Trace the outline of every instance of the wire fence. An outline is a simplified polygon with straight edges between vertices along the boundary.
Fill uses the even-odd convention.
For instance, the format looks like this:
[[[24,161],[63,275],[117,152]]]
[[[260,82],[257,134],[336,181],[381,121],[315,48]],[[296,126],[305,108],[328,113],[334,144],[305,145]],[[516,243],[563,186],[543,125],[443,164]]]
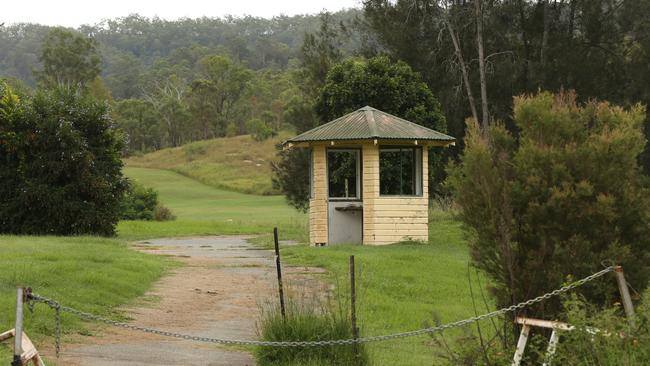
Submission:
[[[55,335],[57,357],[60,350],[61,320],[60,313],[62,311],[71,314],[88,321],[95,321],[122,328],[174,338],[200,342],[228,345],[239,345],[277,347],[312,347],[355,344],[384,341],[428,334],[440,333],[451,328],[461,327],[472,323],[506,314],[543,301],[581,286],[606,274],[614,271],[619,267],[611,266],[600,271],[547,293],[517,304],[480,315],[440,325],[409,331],[389,334],[346,339],[307,341],[268,341],[233,339],[213,338],[173,332],[130,324],[123,322],[117,321],[62,305],[54,300],[31,292],[27,297],[29,309],[33,310],[35,303],[41,303],[45,304],[55,311],[55,320],[56,326]]]

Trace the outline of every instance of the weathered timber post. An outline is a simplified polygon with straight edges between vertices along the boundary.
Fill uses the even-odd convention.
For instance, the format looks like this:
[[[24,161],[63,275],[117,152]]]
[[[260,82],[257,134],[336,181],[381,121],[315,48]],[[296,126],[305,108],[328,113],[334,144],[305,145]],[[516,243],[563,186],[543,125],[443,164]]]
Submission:
[[[13,366],[22,366],[22,355],[23,351],[22,346],[23,322],[23,288],[17,288],[16,307],[15,329],[15,333],[14,340],[15,338],[13,360],[11,364]]]
[[[631,327],[635,327],[635,319],[636,317],[628,287],[627,282],[625,278],[623,270],[621,266],[616,266],[614,270],[616,277],[622,301],[627,318],[629,323]]]
[[[357,339],[359,336],[359,331],[357,327],[356,310],[356,301],[355,268],[355,262],[354,255],[351,255],[349,259],[350,281],[350,290],[351,312],[351,319],[352,335],[353,339]],[[354,355],[358,363],[359,355],[359,345],[355,342],[353,345],[353,349]]]
[[[278,231],[277,227],[274,227],[274,237],[275,255],[277,275],[278,283],[279,295],[281,314],[284,320],[286,318],[284,296],[283,291],[283,287],[280,256],[279,246]]]

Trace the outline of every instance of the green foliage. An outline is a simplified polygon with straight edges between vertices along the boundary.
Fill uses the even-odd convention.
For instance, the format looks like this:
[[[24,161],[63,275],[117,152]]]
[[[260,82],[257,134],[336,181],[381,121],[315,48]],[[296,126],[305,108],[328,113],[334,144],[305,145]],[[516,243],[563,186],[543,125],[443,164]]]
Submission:
[[[99,76],[100,71],[101,58],[98,51],[98,45],[95,40],[62,28],[53,28],[46,36],[43,42],[41,53],[39,60],[42,64],[43,69],[37,73],[37,78],[42,86],[50,88],[60,85],[71,87],[84,87]]]
[[[287,303],[286,318],[282,317],[279,307],[275,304],[267,304],[262,307],[262,312],[258,327],[258,332],[263,341],[310,341],[344,339],[352,338],[351,325],[350,319],[342,308],[314,299],[301,300],[289,299]],[[258,347],[256,351],[256,357],[259,364],[263,366],[270,365],[357,365],[361,366],[369,364],[368,355],[363,344],[358,346],[358,355],[354,353],[354,349],[352,345],[340,346],[306,347]]]
[[[254,75],[250,69],[233,62],[228,56],[215,55],[204,58],[200,62],[204,78],[193,81],[191,88],[191,97],[193,101],[193,113],[197,118],[197,122],[201,123],[202,138],[207,138],[226,135],[226,127],[236,111],[235,107],[246,92]]]
[[[251,134],[256,141],[263,141],[268,139],[277,135],[277,132],[272,129],[269,124],[260,119],[254,118],[246,122],[246,127],[247,131]]]
[[[404,62],[392,62],[386,57],[376,57],[369,59],[349,59],[334,66],[330,71],[316,103],[315,112],[322,124],[348,113],[368,105],[439,131],[446,131],[445,118],[436,99],[419,76]],[[300,209],[308,208],[309,190],[309,152],[278,151],[279,162],[274,165],[274,185],[286,195],[291,205]],[[429,157],[430,189],[435,193],[442,178],[434,174],[443,170],[440,153],[432,150]],[[292,102],[293,108],[289,112],[293,114],[291,120],[301,116],[309,117],[304,102],[299,100]]]
[[[283,149],[281,145],[278,145],[277,150],[278,161],[272,163],[273,177],[272,179],[274,188],[282,192],[285,196],[288,203],[299,211],[306,212],[309,208],[310,185],[309,178],[311,152],[307,149]]]
[[[587,302],[575,294],[567,299],[563,303],[566,315],[566,322],[577,330],[560,333],[560,341],[552,363],[564,365],[616,365],[627,366],[647,364],[650,359],[650,289],[646,289],[636,310],[637,317],[636,322],[639,326],[631,329],[627,319],[622,313],[620,306],[612,308],[602,309]],[[546,356],[540,352],[539,358]]]
[[[105,105],[67,89],[37,92],[35,96],[21,100],[4,85],[0,85],[0,149],[2,158],[0,164],[0,231],[4,233],[27,234],[89,234],[112,235],[119,216],[119,204],[127,183],[121,173],[122,163],[119,155],[123,144],[117,136]]]
[[[316,110],[321,122],[327,122],[365,106],[368,105],[419,124],[442,132],[446,131],[446,122],[439,103],[419,75],[410,68],[406,63],[400,61],[392,62],[388,57],[381,56],[368,59],[352,58],[334,66],[329,73],[316,103]]]
[[[645,288],[649,278],[650,194],[637,161],[645,145],[642,129],[645,113],[644,107],[635,106],[628,110],[602,102],[590,102],[581,107],[576,104],[575,95],[570,93],[559,94],[541,93],[535,96],[515,97],[514,120],[521,133],[517,142],[500,124],[482,133],[475,122],[469,122],[465,150],[460,165],[452,167],[449,181],[461,210],[460,217],[469,235],[473,264],[490,276],[498,307],[506,306],[547,292],[560,286],[568,276],[579,279],[602,268],[602,261],[613,261],[624,266],[630,282],[637,288]],[[582,292],[590,302],[602,304],[615,296],[616,287],[598,281],[584,286]],[[551,299],[542,304],[529,307],[529,315],[547,318],[555,318],[561,310],[558,301]]]
[[[140,99],[125,99],[115,102],[111,111],[118,127],[126,134],[126,153],[130,153],[136,151],[146,151],[150,149],[158,149],[162,147],[163,133],[155,111],[152,105]]]
[[[170,209],[160,204],[159,204],[155,207],[154,211],[153,218],[156,221],[166,221],[175,220],[176,216],[172,213]]]
[[[158,193],[152,188],[148,188],[135,181],[130,181],[129,186],[122,200],[120,210],[120,220],[150,220],[163,221],[172,220],[175,218],[169,209],[160,204],[158,198]]]

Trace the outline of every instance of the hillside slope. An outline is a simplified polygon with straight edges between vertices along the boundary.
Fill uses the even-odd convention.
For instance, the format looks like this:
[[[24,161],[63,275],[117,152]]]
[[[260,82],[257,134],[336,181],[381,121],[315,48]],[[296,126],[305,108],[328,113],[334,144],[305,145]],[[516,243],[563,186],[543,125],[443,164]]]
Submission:
[[[275,138],[260,142],[254,140],[251,136],[247,135],[225,138],[220,138],[189,143],[180,147],[163,149],[141,156],[125,159],[125,166],[130,167],[167,169],[191,178],[213,187],[244,193],[262,195],[280,194],[272,188],[271,174],[271,162],[275,159],[276,153],[275,145],[289,137],[290,133],[284,132]]]

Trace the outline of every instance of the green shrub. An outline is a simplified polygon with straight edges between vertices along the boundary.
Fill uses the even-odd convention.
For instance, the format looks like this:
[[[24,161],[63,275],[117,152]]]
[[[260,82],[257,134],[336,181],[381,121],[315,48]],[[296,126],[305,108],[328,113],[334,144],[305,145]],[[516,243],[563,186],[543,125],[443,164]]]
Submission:
[[[635,328],[630,328],[627,319],[623,314],[620,304],[615,307],[603,310],[598,307],[587,302],[582,298],[575,295],[568,298],[564,303],[567,322],[577,330],[560,332],[560,340],[552,363],[558,365],[619,365],[623,366],[644,365],[650,364],[650,289],[645,291],[641,302],[636,309],[637,319]],[[543,338],[543,342],[547,343],[547,339]],[[545,357],[542,352],[540,358]]]
[[[68,88],[36,92],[34,96],[20,99],[4,83],[0,86],[0,233],[65,235],[76,234],[113,235],[119,217],[120,201],[127,184],[121,172],[122,164],[120,157],[123,143],[113,126],[106,105]]]
[[[307,302],[299,303],[293,300],[288,302],[286,312],[286,319],[282,318],[278,305],[267,305],[262,308],[262,316],[257,328],[261,338],[266,341],[309,341],[347,339],[352,338],[351,325],[350,320],[341,308],[335,309],[330,305]],[[357,356],[352,345],[305,347],[257,347],[256,354],[259,365],[263,366],[274,365],[351,365],[360,366],[369,364],[368,355],[363,344],[357,346],[358,356]]]
[[[466,145],[461,164],[451,169],[449,181],[455,193],[455,201],[460,209],[460,216],[468,235],[473,264],[489,276],[497,307],[504,307],[550,291],[561,286],[567,277],[581,278],[602,269],[602,262],[606,260],[623,265],[631,285],[644,289],[650,276],[650,190],[639,165],[639,157],[646,143],[642,126],[646,116],[645,108],[637,105],[626,110],[608,103],[592,101],[582,105],[577,105],[575,93],[542,94],[515,98],[513,119],[520,132],[516,138],[498,123],[483,132],[476,122],[470,121],[465,139]],[[616,287],[605,281],[593,281],[580,289],[590,302],[603,305],[617,296]],[[563,309],[559,299],[554,298],[527,308],[528,316],[555,319]]]
[[[159,204],[155,207],[154,212],[154,220],[157,221],[167,221],[174,220],[176,219],[175,215],[173,215],[170,209],[160,204]]]
[[[269,125],[260,119],[256,118],[252,118],[246,122],[246,129],[252,136],[256,141],[263,141],[267,139],[271,138],[277,135],[277,132],[272,129]]]
[[[170,210],[159,203],[158,198],[158,193],[152,188],[148,188],[134,181],[129,181],[129,187],[125,194],[121,203],[120,214],[120,219],[127,220],[148,220],[165,221],[175,219]]]

